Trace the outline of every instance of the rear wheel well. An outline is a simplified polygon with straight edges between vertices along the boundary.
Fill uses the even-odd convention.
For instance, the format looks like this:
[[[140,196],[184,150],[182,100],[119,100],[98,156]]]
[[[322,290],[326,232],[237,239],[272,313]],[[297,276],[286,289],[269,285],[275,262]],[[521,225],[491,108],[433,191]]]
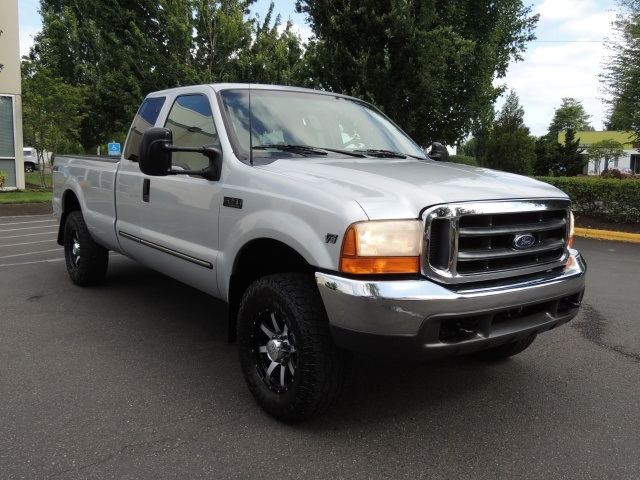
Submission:
[[[61,216],[58,233],[57,242],[60,246],[64,244],[64,227],[68,216],[71,212],[76,211],[81,211],[80,203],[77,197],[73,191],[68,190],[63,193],[62,197],[61,206]]]
[[[245,291],[254,281],[265,276],[274,274],[295,272],[312,274],[314,270],[298,252],[284,243],[270,239],[253,240],[241,250],[235,263],[229,286],[229,324],[228,335],[230,343],[235,341],[237,316],[239,306]]]

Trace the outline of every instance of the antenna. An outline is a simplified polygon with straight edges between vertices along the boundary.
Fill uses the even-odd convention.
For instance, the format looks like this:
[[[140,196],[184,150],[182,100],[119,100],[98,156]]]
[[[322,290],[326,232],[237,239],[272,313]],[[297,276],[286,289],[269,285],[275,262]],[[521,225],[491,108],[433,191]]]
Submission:
[[[249,145],[250,149],[249,154],[250,165],[253,166],[253,156],[252,133],[252,120],[251,97],[251,83],[249,83],[249,97],[248,101],[249,107]]]

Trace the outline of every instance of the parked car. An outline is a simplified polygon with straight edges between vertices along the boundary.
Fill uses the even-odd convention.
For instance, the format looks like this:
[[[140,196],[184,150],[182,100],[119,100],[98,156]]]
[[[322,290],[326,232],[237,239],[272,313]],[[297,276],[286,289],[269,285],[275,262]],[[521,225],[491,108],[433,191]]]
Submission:
[[[24,171],[29,172],[37,171],[39,167],[35,149],[31,147],[23,147]]]

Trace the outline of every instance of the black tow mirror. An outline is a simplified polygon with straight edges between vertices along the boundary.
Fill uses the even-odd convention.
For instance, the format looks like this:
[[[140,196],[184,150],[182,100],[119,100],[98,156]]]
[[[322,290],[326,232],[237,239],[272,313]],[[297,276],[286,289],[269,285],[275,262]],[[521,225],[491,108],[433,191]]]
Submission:
[[[149,128],[142,135],[138,160],[139,166],[142,173],[152,176],[165,176],[171,174],[172,158],[172,154],[169,148],[172,143],[172,131],[164,128]]]
[[[183,175],[196,175],[212,181],[219,181],[221,177],[222,163],[222,150],[219,142],[198,147],[184,147],[172,145],[172,131],[165,128],[149,128],[142,135],[138,159],[139,167],[142,173],[152,176]],[[193,152],[202,154],[209,158],[209,165],[201,170],[172,170],[172,152]]]
[[[448,161],[449,157],[448,151],[444,145],[438,142],[433,142],[430,151],[428,154],[429,158],[435,161]]]

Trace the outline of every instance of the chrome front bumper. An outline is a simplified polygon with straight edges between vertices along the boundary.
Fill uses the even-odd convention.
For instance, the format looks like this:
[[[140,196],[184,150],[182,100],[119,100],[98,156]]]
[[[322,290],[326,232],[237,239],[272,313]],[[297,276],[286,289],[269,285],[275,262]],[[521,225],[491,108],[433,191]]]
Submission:
[[[430,358],[467,353],[522,339],[565,323],[577,315],[585,286],[586,264],[578,251],[571,250],[567,267],[530,276],[524,279],[509,279],[492,283],[484,282],[479,286],[441,285],[425,279],[401,280],[359,280],[320,272],[316,272],[316,279],[328,316],[333,337],[338,345],[349,350],[376,353],[397,353],[403,356]]]

